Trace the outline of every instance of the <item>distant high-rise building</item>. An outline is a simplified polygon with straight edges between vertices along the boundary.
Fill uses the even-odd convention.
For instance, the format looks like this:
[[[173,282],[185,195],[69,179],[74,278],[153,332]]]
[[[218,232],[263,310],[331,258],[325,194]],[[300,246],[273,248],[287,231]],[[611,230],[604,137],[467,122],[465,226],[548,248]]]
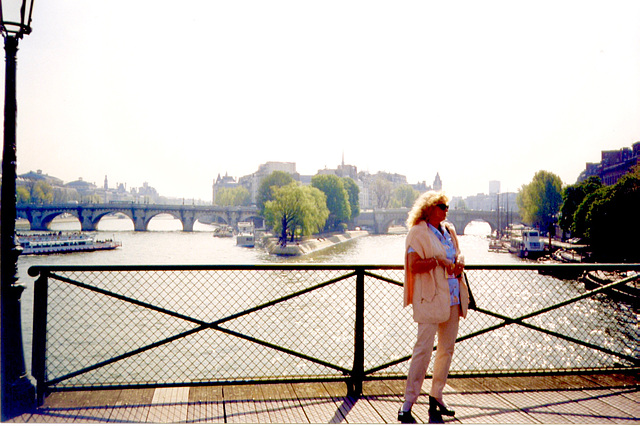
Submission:
[[[489,181],[489,194],[491,195],[500,193],[500,181],[491,180],[493,181]]]

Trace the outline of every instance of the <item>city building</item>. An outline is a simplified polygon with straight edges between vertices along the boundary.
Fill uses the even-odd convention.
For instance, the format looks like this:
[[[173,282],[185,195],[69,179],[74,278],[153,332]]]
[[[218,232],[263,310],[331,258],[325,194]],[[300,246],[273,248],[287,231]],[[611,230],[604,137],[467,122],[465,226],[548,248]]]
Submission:
[[[81,176],[78,180],[70,182],[64,185],[65,187],[70,188],[76,190],[80,197],[79,201],[83,201],[84,197],[90,197],[96,194],[98,187],[94,184],[90,182],[84,181]]]
[[[436,191],[442,191],[442,182],[438,172],[436,174],[433,185],[433,190]]]
[[[577,184],[592,176],[598,176],[604,185],[613,185],[623,176],[627,173],[635,166],[640,164],[640,141],[633,144],[631,148],[625,147],[619,150],[605,151],[601,151],[601,161],[598,163],[586,163],[585,170],[578,176]]]
[[[479,193],[473,196],[469,196],[464,198],[460,197],[453,197],[452,202],[453,208],[462,208],[470,210],[489,211],[494,211],[498,210],[505,212],[509,212],[518,211],[517,202],[517,193],[513,192],[500,193],[501,182],[493,180],[489,182],[489,194]]]
[[[378,172],[374,174],[364,171],[358,172],[357,166],[346,164],[343,155],[341,164],[334,168],[325,168],[317,171],[316,175],[335,175],[339,177],[354,179],[359,188],[359,203],[362,210],[378,208],[380,203],[389,199],[392,193],[398,186],[407,184],[407,177],[398,173]],[[215,204],[216,193],[222,188],[231,188],[240,185],[247,188],[251,196],[251,203],[256,204],[259,187],[264,178],[275,171],[282,171],[290,174],[295,180],[304,185],[310,185],[313,175],[300,175],[296,170],[296,163],[288,162],[268,162],[259,166],[255,173],[240,177],[237,181],[226,173],[224,177],[219,175],[213,182],[213,203]],[[421,193],[433,188],[423,181],[411,186]],[[437,172],[433,184],[434,188],[442,188],[442,180]]]
[[[36,182],[40,181],[48,184],[54,186],[62,187],[64,184],[63,180],[43,173],[42,170],[37,170],[37,172],[32,171],[18,176],[17,185],[27,182]]]
[[[213,183],[212,190],[212,205],[216,205],[216,196],[219,191],[224,188],[229,189],[235,188],[240,184],[232,177],[225,173],[225,177],[221,177],[219,173],[217,177]]]
[[[500,193],[500,181],[491,180],[493,181],[489,181],[489,194],[491,195]]]
[[[255,204],[257,199],[258,191],[261,183],[263,179],[275,171],[281,171],[290,174],[295,181],[300,181],[300,175],[296,170],[296,162],[267,162],[259,166],[257,171],[251,174],[239,178],[238,183],[243,186],[249,191],[251,198],[251,203]]]
[[[106,203],[117,202],[122,202],[178,204],[183,202],[182,199],[171,199],[159,196],[157,190],[149,185],[148,182],[144,182],[142,187],[127,189],[126,183],[118,183],[115,188],[110,188],[107,175],[104,180],[103,184],[100,188],[94,183],[86,181],[81,177],[65,184],[63,180],[43,173],[41,169],[36,172],[31,171],[18,176],[15,186],[25,188],[30,193],[33,199],[32,189],[39,181],[48,184],[49,197],[50,202],[57,203],[80,202],[102,202]]]
[[[357,182],[358,178],[358,172],[356,166],[350,165],[345,164],[344,159],[344,153],[342,159],[342,164],[338,165],[336,169],[329,169],[325,168],[321,170],[318,170],[317,174],[320,175],[332,174],[341,177],[349,177]]]

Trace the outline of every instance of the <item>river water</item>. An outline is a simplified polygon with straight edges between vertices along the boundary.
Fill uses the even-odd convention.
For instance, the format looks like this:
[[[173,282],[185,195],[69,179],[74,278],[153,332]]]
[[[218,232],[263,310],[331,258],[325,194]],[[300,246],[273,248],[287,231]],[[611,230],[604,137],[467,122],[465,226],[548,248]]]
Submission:
[[[281,257],[270,255],[260,248],[245,248],[236,246],[234,238],[213,238],[214,226],[196,223],[194,232],[186,233],[181,231],[181,222],[169,216],[159,216],[151,221],[148,232],[134,232],[131,220],[106,217],[98,225],[98,233],[101,238],[113,238],[122,242],[122,247],[115,250],[42,256],[21,256],[18,263],[20,282],[27,286],[22,298],[22,319],[27,369],[30,369],[33,295],[33,278],[27,275],[27,269],[34,265],[241,265],[287,263],[314,264],[357,264],[398,265],[403,263],[405,233],[366,236],[300,257]],[[472,222],[459,239],[467,264],[511,264],[524,262],[511,254],[489,252],[486,236],[490,230],[488,224]],[[633,324],[620,326],[615,319],[610,319],[611,304],[597,302],[594,309],[599,311],[599,321],[608,321],[602,328],[621,327],[619,341],[612,344],[618,351],[629,344],[621,341],[630,335],[637,337],[637,330],[629,329]],[[53,221],[51,229],[58,231],[80,231],[79,221]],[[567,296],[564,289],[550,290],[558,293],[558,298]],[[568,312],[568,320],[577,316],[578,312]],[[632,314],[625,312],[625,318]]]
[[[149,225],[150,232],[135,232],[131,221],[127,219],[104,218],[98,225],[98,237],[107,238],[112,236],[124,244],[117,250],[42,256],[22,256],[19,261],[22,282],[29,279],[24,272],[30,265],[42,264],[53,265],[68,264],[79,265],[170,264],[174,265],[191,264],[269,264],[273,263],[372,264],[401,264],[403,260],[403,250],[405,234],[373,235],[358,239],[307,255],[296,257],[273,256],[258,248],[251,249],[235,246],[235,238],[212,238],[214,226],[198,223],[194,227],[194,232],[188,233],[182,232],[181,222],[167,215],[161,215],[152,220]],[[507,254],[487,252],[488,243],[485,237],[490,231],[488,224],[480,222],[473,222],[467,228],[467,235],[461,236],[460,243],[465,254],[467,263],[498,264],[522,262],[518,258]],[[56,231],[80,231],[79,221],[53,221],[50,229]]]

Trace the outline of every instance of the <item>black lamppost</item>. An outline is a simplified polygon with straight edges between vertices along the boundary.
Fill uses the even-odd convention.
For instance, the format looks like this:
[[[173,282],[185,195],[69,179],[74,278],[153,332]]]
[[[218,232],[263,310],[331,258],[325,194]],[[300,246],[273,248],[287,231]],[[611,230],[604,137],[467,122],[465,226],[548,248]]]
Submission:
[[[6,60],[5,90],[4,131],[0,222],[1,230],[0,246],[1,256],[0,332],[1,358],[1,416],[3,421],[23,412],[35,404],[35,387],[26,371],[23,348],[21,321],[20,299],[24,286],[17,283],[17,263],[19,252],[15,242],[16,198],[16,119],[17,113],[16,90],[16,58],[18,47],[18,40],[31,32],[30,26],[33,0],[0,0],[0,29],[5,42]]]

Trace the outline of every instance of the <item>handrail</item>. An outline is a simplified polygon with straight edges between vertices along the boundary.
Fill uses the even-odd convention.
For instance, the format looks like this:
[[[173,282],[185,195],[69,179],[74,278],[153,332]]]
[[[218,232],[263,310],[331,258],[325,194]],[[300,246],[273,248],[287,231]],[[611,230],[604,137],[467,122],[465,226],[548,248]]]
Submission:
[[[265,264],[208,264],[138,265],[134,264],[112,265],[34,265],[28,268],[29,276],[36,277],[43,271],[159,271],[216,270],[296,270],[300,269],[311,270],[347,270],[359,267],[368,270],[388,269],[393,270],[404,270],[403,265],[393,264],[335,264],[275,263]],[[640,263],[631,264],[621,263],[590,263],[556,264],[518,263],[516,264],[472,264],[464,266],[468,270],[557,270],[561,271],[568,270],[601,271],[640,270]]]

